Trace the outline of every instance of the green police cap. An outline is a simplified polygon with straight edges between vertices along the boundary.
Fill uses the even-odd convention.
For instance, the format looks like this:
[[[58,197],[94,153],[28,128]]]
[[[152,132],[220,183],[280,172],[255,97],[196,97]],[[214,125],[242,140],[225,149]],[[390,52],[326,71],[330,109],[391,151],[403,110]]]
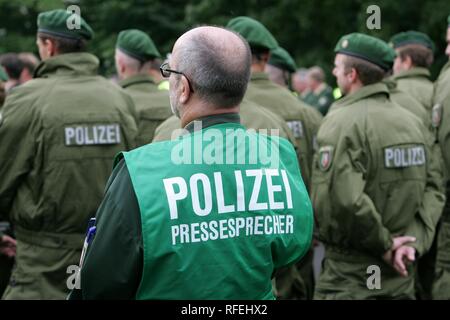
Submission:
[[[268,62],[269,64],[290,72],[293,73],[296,71],[297,67],[295,62],[291,56],[286,50],[281,47],[277,47],[277,48],[271,51],[271,56]]]
[[[394,53],[391,47],[386,42],[371,36],[359,33],[352,33],[342,37],[338,42],[335,48],[335,53],[339,53],[359,58],[375,64],[385,70],[391,69],[391,62],[394,58]]]
[[[276,40],[270,32],[264,25],[257,21],[249,17],[241,16],[231,19],[226,26],[229,29],[239,33],[242,37],[246,39],[249,44],[251,48],[262,48],[272,50],[278,47],[278,44]]]
[[[434,52],[435,48],[434,44],[430,37],[426,34],[421,32],[415,31],[409,31],[405,32],[402,32],[395,35],[390,39],[390,45],[395,49],[406,45],[413,44],[421,45],[429,49],[430,49]]]
[[[152,58],[161,57],[161,56],[154,43],[150,37],[144,32],[136,29],[131,29],[127,30],[124,30],[119,33],[116,45],[116,47],[128,55],[137,59],[141,61],[146,61]]]
[[[87,24],[83,18],[79,16],[75,17],[73,13],[62,9],[43,12],[38,15],[37,22],[38,32],[56,36],[74,39],[79,39],[83,38],[87,40],[92,39],[94,33],[91,27]]]
[[[1,65],[0,67],[0,80],[3,81],[7,81],[9,79],[7,74],[3,67]]]

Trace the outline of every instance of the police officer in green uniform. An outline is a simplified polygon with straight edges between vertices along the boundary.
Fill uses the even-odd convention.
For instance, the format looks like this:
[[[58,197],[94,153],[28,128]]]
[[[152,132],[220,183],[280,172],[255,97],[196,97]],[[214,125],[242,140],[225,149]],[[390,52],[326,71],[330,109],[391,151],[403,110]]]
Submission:
[[[117,40],[115,58],[117,71],[120,79],[119,85],[132,96],[138,115],[138,133],[137,142],[138,146],[146,144],[152,141],[156,127],[166,119],[172,115],[170,107],[169,96],[167,91],[159,90],[155,80],[149,75],[154,59],[160,57],[160,53],[155,46],[151,38],[145,33],[139,30],[133,29],[121,31]]]
[[[309,91],[302,99],[305,103],[317,109],[322,115],[326,115],[330,106],[334,101],[333,89],[325,82],[325,74],[321,67],[316,66],[309,69],[307,75],[307,79]]]
[[[72,284],[68,282],[68,270],[79,262],[86,224],[99,205],[107,179],[111,171],[111,161],[118,152],[134,148],[137,131],[135,110],[131,98],[119,88],[97,74],[99,59],[85,51],[86,42],[92,38],[93,32],[89,25],[80,17],[80,28],[67,28],[67,21],[72,15],[63,9],[40,13],[37,20],[37,44],[42,61],[36,69],[34,79],[15,89],[8,97],[2,111],[3,122],[0,126],[0,157],[2,161],[0,168],[0,213],[9,215],[17,240],[16,262],[9,285],[4,294],[4,299],[62,299],[66,297]]]
[[[381,81],[390,67],[388,61],[391,50],[385,42],[365,34],[354,33],[342,37],[336,45],[335,67],[333,71],[344,97],[332,105],[320,128],[317,138],[319,150],[314,159],[312,198],[320,237],[326,248],[324,265],[316,287],[315,299],[414,299],[414,259],[424,254],[431,245],[445,199],[439,188],[439,179],[432,170],[427,131],[418,117],[390,101],[388,88]]]
[[[244,95],[250,75],[250,49],[243,39],[228,30],[214,27],[200,27],[186,33],[178,39],[164,73],[169,76],[171,105],[185,127],[190,133],[177,140],[149,144],[119,157],[97,215],[96,232],[81,269],[81,291],[74,291],[70,298],[175,299],[273,299],[271,278],[278,268],[296,262],[308,250],[312,231],[312,210],[306,189],[302,181],[292,145],[286,139],[247,132],[239,122],[239,104]],[[271,166],[263,165],[264,159],[251,146],[253,142],[271,145],[279,140],[279,147],[271,150],[280,157]],[[196,150],[179,163],[179,147]],[[225,163],[221,155],[240,155],[233,161]],[[254,156],[255,162],[247,161]]]
[[[312,248],[304,258],[296,265],[297,269],[296,271],[291,270],[283,279],[280,275],[277,277],[278,287],[278,294],[280,298],[305,299],[311,299],[314,291],[314,281],[313,260],[314,256]],[[289,88],[289,84],[290,74],[295,72],[297,68],[293,59],[287,51],[280,47],[279,47],[271,51],[271,55],[265,70],[265,72],[269,75],[269,79],[275,83],[285,88]]]
[[[449,141],[450,133],[450,60],[443,68],[435,84],[434,90],[433,107],[433,116],[434,122],[439,124],[438,129],[438,138],[441,148],[444,160],[446,175],[445,179],[446,187],[447,201],[442,216],[440,229],[437,238],[437,251],[435,275],[435,279],[432,290],[432,295],[433,299],[450,299],[450,200],[450,139]],[[448,25],[446,37],[447,45],[445,53],[450,59],[450,15],[448,18]]]
[[[433,157],[432,165],[436,175],[440,177],[441,183],[439,183],[442,192],[444,192],[442,153],[437,142],[436,131],[438,125],[436,122],[432,122],[432,118],[428,109],[426,108],[408,92],[399,89],[398,83],[392,76],[383,80],[388,88],[391,101],[394,102],[408,110],[421,119],[425,127],[429,129],[429,142],[431,153],[430,157]],[[431,287],[433,282],[436,256],[436,235],[429,251],[424,254],[417,262],[416,283],[416,296],[422,300],[431,300]],[[392,48],[392,60],[389,59],[393,67],[395,61],[396,53]]]
[[[406,92],[419,101],[426,110],[430,112],[432,106],[433,88],[433,84],[430,78],[429,68],[433,62],[434,43],[426,34],[415,31],[407,31],[395,35],[391,38],[390,43],[395,50],[397,55],[394,62],[393,71],[393,78],[397,83],[399,89]]]
[[[263,106],[283,118],[291,129],[296,139],[299,150],[299,160],[303,178],[307,187],[309,187],[310,173],[314,148],[314,141],[321,119],[321,115],[317,112],[297,99],[286,89],[276,85],[269,80],[267,73],[263,72],[270,57],[270,51],[275,49],[279,46],[276,40],[266,27],[259,22],[249,17],[242,16],[234,18],[228,22],[227,28],[241,34],[248,42],[252,51],[252,74],[246,96],[247,99]]]
[[[310,185],[310,174],[314,149],[315,136],[322,118],[320,113],[301,102],[288,90],[273,83],[265,72],[265,67],[270,57],[270,52],[279,46],[276,40],[266,27],[259,22],[249,17],[242,16],[234,18],[228,22],[227,28],[240,33],[248,42],[252,51],[252,74],[246,96],[248,100],[258,103],[283,118],[291,129],[297,142],[298,148],[298,157],[303,179],[308,188]],[[277,282],[278,297],[285,299],[307,299],[313,296],[313,284],[308,285],[306,281],[292,269],[280,273]],[[308,251],[307,261],[312,259],[312,252]]]
[[[290,90],[291,90],[291,75],[296,72],[297,67],[295,62],[291,55],[282,47],[278,47],[272,51],[269,60],[265,67],[265,71],[268,75],[270,80],[275,83]]]

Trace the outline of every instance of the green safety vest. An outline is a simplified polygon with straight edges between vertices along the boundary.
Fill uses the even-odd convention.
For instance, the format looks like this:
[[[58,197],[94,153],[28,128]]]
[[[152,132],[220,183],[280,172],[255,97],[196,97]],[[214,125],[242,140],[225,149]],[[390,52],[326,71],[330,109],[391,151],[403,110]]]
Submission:
[[[308,251],[312,235],[313,217],[311,204],[299,170],[295,152],[291,144],[285,139],[257,134],[236,123],[222,123],[182,136],[178,140],[153,143],[123,154],[139,204],[141,217],[143,244],[143,273],[136,299],[273,299],[271,279],[276,269],[295,263]]]

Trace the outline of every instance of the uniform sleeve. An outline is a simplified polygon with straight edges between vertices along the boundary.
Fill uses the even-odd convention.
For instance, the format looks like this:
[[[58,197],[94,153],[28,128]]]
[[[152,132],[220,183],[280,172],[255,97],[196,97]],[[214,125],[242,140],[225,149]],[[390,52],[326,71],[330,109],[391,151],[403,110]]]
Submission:
[[[435,235],[436,227],[440,218],[445,202],[443,175],[443,170],[442,153],[438,144],[433,142],[428,153],[430,156],[428,157],[427,176],[427,180],[423,200],[418,212],[415,217],[413,222],[409,225],[405,234],[416,237],[416,242],[412,245],[420,256],[427,252],[431,246]]]
[[[21,182],[31,169],[36,152],[36,140],[39,139],[37,131],[37,125],[33,118],[33,110],[29,102],[25,98],[27,92],[23,92],[22,88],[17,88],[7,99],[1,111],[0,130],[0,157],[1,161],[0,170],[0,220],[6,220],[9,213],[18,188]]]
[[[81,290],[73,290],[69,296],[69,300],[84,299],[135,299],[142,275],[143,257],[143,248],[139,206],[137,200],[125,162],[121,160],[114,170],[108,184],[105,196],[97,212],[96,221],[97,230],[94,239],[88,249],[81,271]]]

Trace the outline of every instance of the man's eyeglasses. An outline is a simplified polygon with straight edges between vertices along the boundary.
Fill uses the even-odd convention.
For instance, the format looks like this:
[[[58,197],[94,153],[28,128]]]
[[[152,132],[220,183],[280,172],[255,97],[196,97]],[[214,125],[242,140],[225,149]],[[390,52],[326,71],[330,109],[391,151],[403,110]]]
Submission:
[[[169,68],[169,64],[166,62],[160,66],[160,70],[161,74],[164,78],[169,78],[171,73],[182,75],[187,79],[189,87],[191,92],[194,92],[193,88],[189,79],[184,73],[176,70],[170,69]]]

